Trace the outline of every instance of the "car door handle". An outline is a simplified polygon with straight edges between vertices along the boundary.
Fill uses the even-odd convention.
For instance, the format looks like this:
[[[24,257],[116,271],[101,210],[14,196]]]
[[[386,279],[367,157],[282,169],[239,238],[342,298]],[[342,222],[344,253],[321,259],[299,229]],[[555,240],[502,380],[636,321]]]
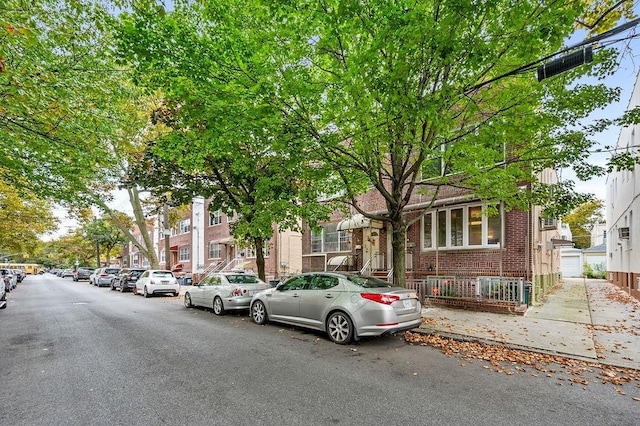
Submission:
[[[326,293],[324,297],[327,298],[331,298],[335,297],[330,293]]]

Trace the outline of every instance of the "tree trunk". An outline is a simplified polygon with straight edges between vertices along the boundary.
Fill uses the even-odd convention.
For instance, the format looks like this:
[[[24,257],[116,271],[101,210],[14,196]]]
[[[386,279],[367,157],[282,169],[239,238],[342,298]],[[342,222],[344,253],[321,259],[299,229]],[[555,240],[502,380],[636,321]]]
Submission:
[[[101,267],[100,256],[100,251],[99,244],[100,243],[96,242],[96,268],[100,268]]]
[[[159,269],[159,265],[157,253],[154,249],[153,243],[148,231],[146,221],[140,200],[138,188],[127,188],[130,202],[133,210],[135,222],[142,237],[143,243],[138,242],[126,225],[121,222],[113,210],[109,207],[100,199],[94,200],[112,220],[115,225],[121,230],[133,245],[137,247],[142,255],[148,259],[152,269]],[[167,260],[170,253],[166,253]]]
[[[256,253],[256,262],[258,270],[258,276],[261,280],[266,282],[265,267],[265,263],[263,250],[264,246],[264,239],[260,238],[254,238],[254,242]]]
[[[406,226],[402,215],[398,215],[391,223],[392,225],[392,256],[393,278],[393,284],[400,287],[406,287],[406,273],[405,269],[406,265],[405,263],[406,253]]]

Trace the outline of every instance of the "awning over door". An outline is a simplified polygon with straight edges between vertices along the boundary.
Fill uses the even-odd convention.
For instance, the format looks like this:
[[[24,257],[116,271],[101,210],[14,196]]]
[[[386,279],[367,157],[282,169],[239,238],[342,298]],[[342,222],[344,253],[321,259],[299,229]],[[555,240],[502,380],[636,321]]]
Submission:
[[[335,256],[329,259],[328,258],[327,265],[330,266],[336,266],[345,265],[352,266],[353,264],[353,260],[352,256],[346,255],[342,255],[340,256]]]
[[[337,228],[338,231],[345,230],[357,229],[369,227],[371,223],[370,219],[365,217],[361,214],[357,214],[349,218],[343,220],[338,223]]]

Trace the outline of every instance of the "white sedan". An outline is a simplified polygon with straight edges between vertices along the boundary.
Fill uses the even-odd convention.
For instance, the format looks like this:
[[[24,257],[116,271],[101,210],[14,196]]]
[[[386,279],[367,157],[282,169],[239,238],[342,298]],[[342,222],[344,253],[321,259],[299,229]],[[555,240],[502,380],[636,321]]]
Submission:
[[[172,272],[167,270],[147,270],[139,277],[133,289],[133,294],[141,294],[145,297],[158,294],[171,294],[177,297],[180,291],[180,286],[176,278]]]
[[[265,289],[270,288],[270,286],[251,273],[237,272],[223,272],[212,274],[203,279],[201,282],[189,288],[185,294],[184,303],[187,308],[194,306],[200,306],[212,309],[216,315],[222,315],[229,310],[237,310],[248,309],[251,301],[254,294]]]

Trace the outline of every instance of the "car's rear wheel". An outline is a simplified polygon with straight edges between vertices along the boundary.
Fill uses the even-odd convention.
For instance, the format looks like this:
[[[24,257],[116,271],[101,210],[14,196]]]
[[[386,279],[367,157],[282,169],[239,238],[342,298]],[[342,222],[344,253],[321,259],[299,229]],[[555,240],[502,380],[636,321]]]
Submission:
[[[251,306],[251,316],[253,320],[256,324],[262,325],[268,323],[268,317],[267,313],[266,308],[263,302],[257,299]]]
[[[344,312],[333,312],[327,321],[327,332],[331,340],[338,344],[349,344],[353,338],[354,330],[353,325],[349,317]]]
[[[184,297],[184,305],[186,308],[190,308],[193,307],[193,306],[190,295],[189,293],[186,293]]]
[[[213,301],[213,310],[214,314],[219,315],[224,315],[226,312],[222,301],[220,297],[215,297]]]
[[[150,296],[148,292],[146,285],[143,290],[143,295],[146,299],[147,298]]]

